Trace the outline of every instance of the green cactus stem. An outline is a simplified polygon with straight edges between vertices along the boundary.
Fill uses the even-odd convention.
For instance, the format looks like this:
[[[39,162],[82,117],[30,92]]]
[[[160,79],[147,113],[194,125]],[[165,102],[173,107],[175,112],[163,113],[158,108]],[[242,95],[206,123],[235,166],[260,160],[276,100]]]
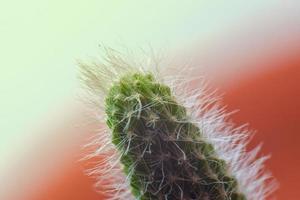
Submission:
[[[123,169],[130,181],[131,190],[136,199],[148,200],[245,200],[245,195],[240,192],[236,178],[229,173],[227,164],[217,156],[213,145],[207,142],[204,138],[201,130],[190,120],[185,107],[177,103],[176,98],[173,96],[169,87],[157,81],[151,73],[127,73],[109,89],[105,102],[106,122],[112,133],[112,142],[116,147],[119,152]]]

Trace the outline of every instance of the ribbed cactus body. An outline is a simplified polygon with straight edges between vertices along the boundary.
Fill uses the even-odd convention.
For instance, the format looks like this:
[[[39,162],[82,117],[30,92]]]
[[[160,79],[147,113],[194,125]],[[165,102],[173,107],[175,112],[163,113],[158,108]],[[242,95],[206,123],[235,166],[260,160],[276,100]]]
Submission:
[[[121,161],[125,171],[130,181],[132,192],[137,199],[148,200],[160,200],[167,199],[171,200],[182,199],[190,200],[194,199],[209,200],[246,200],[245,196],[238,191],[238,185],[236,179],[228,173],[227,165],[224,160],[218,158],[213,146],[205,140],[200,129],[190,119],[184,106],[178,104],[169,87],[157,81],[152,74],[133,73],[129,73],[124,76],[110,88],[105,100],[106,122],[112,132],[112,141],[116,146],[121,156]]]

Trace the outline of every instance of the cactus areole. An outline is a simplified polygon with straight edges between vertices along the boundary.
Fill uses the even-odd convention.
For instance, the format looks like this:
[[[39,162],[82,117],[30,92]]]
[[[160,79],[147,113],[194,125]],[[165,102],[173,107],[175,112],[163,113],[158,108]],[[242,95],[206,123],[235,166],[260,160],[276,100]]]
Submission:
[[[115,82],[109,90],[105,99],[106,122],[112,133],[112,142],[116,147],[121,157],[120,158],[125,173],[129,177],[132,194],[138,199],[145,200],[218,200],[246,200],[245,195],[240,192],[236,178],[228,172],[228,167],[225,161],[217,156],[213,145],[206,141],[203,137],[202,130],[190,120],[185,107],[177,102],[169,87],[157,81],[151,73],[127,73],[117,82]]]

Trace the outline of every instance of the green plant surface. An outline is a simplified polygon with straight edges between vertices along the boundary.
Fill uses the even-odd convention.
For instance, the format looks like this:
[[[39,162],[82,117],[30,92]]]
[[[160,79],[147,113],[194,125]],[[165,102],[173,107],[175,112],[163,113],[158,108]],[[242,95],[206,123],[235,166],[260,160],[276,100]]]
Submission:
[[[133,194],[137,199],[146,200],[160,200],[167,199],[172,200],[181,199],[190,200],[194,199],[209,200],[246,200],[245,195],[239,192],[237,181],[234,176],[230,175],[228,171],[228,167],[224,160],[218,158],[213,145],[207,142],[204,138],[201,130],[194,124],[190,120],[185,107],[178,104],[169,87],[157,81],[151,73],[128,73],[115,82],[109,90],[105,100],[106,123],[112,132],[112,142],[120,153],[124,171],[130,180],[131,190]]]

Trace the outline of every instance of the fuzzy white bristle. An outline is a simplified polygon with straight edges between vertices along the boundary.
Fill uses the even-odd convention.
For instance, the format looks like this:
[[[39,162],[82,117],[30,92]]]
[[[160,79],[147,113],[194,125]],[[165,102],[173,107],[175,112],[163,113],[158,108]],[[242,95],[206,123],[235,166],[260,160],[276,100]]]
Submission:
[[[122,170],[122,166],[119,159],[121,155],[111,141],[111,133],[105,124],[104,100],[108,91],[114,83],[118,81],[122,76],[129,72],[136,72],[145,73],[150,72],[155,75],[156,80],[170,87],[172,92],[178,103],[184,106],[188,112],[189,121],[193,123],[199,127],[205,140],[214,146],[217,156],[225,161],[229,168],[228,173],[237,179],[239,191],[244,194],[248,200],[265,200],[276,188],[277,184],[273,179],[271,173],[264,169],[264,164],[269,156],[257,157],[262,145],[260,145],[250,151],[246,151],[246,147],[250,140],[252,132],[247,130],[246,126],[236,126],[228,120],[229,114],[219,102],[220,98],[213,92],[208,92],[207,85],[202,77],[192,77],[188,72],[192,72],[190,67],[181,68],[176,74],[170,74],[177,70],[171,71],[167,68],[160,69],[154,58],[150,58],[142,59],[147,62],[135,62],[133,56],[124,55],[112,49],[106,48],[105,57],[102,61],[96,63],[88,64],[80,63],[82,71],[82,78],[91,93],[88,98],[93,104],[92,110],[98,118],[101,129],[86,147],[97,147],[92,153],[86,156],[86,159],[97,157],[101,157],[101,161],[92,169],[88,170],[88,174],[96,177],[97,182],[96,187],[106,195],[108,200],[127,199],[125,200],[137,199],[131,194],[130,187],[130,173],[126,177]],[[197,83],[197,86],[190,83]]]

